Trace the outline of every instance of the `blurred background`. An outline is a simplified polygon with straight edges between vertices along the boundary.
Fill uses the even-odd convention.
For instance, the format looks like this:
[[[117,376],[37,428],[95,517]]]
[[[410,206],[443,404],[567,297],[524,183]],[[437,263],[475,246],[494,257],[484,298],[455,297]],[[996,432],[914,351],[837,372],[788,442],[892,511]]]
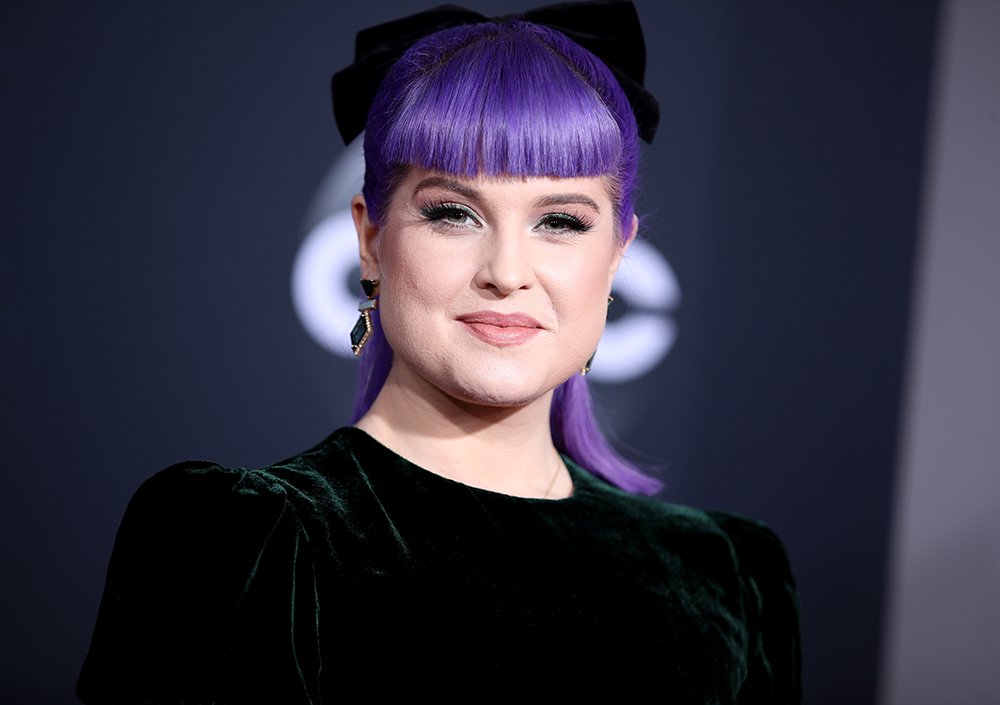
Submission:
[[[909,0],[841,3],[636,0],[648,47],[647,83],[662,105],[660,132],[642,156],[641,244],[616,283],[616,305],[592,377],[607,431],[631,459],[656,467],[665,500],[734,511],[766,520],[785,539],[801,592],[806,700],[810,705],[984,703],[1000,690],[1000,276],[1000,3],[989,0]],[[150,474],[181,459],[202,458],[237,466],[262,466],[310,446],[347,420],[355,371],[345,345],[358,296],[352,237],[342,218],[359,177],[357,148],[342,145],[332,119],[328,76],[351,61],[356,30],[433,4],[412,2],[255,1],[89,2],[6,0],[0,7],[0,309],[3,616],[0,622],[0,702],[68,703],[88,643],[118,522],[131,493]],[[465,5],[490,15],[522,11],[535,2],[469,0]]]

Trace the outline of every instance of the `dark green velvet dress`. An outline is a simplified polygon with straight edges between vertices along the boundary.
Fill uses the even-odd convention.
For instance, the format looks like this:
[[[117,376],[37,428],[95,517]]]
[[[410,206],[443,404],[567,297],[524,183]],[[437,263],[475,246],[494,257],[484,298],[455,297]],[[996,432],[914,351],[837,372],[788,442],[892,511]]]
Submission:
[[[616,703],[640,697],[680,704],[799,703],[799,647],[796,593],[781,542],[763,525],[728,514],[708,513],[622,493],[566,460],[576,490],[562,501],[519,498],[465,486],[411,464],[358,429],[341,429],[308,452],[260,470],[228,469],[206,462],[189,462],[166,469],[143,484],[129,505],[116,540],[92,643],[77,688],[85,703],[335,703],[427,694],[445,701],[491,701],[499,694],[616,695]]]

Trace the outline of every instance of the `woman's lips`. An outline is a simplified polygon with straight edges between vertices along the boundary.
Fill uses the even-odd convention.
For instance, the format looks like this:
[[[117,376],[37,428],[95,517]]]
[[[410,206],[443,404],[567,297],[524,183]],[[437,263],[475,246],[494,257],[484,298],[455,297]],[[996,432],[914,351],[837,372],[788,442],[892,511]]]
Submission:
[[[542,330],[541,324],[535,319],[527,314],[521,313],[504,314],[493,311],[480,311],[459,316],[457,320],[465,325],[472,334],[487,343],[499,347],[519,345],[526,342]]]

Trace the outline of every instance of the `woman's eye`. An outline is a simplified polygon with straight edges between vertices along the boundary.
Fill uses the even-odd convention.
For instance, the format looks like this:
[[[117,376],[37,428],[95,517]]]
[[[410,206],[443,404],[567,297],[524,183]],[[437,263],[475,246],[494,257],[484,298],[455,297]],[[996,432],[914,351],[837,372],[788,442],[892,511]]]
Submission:
[[[454,227],[472,225],[478,225],[479,222],[474,214],[468,209],[457,204],[442,203],[442,204],[427,206],[421,209],[422,216],[431,222]]]
[[[565,213],[553,213],[545,216],[536,227],[545,232],[557,233],[564,232],[585,232],[590,230],[594,226],[590,223],[586,222],[575,216]]]

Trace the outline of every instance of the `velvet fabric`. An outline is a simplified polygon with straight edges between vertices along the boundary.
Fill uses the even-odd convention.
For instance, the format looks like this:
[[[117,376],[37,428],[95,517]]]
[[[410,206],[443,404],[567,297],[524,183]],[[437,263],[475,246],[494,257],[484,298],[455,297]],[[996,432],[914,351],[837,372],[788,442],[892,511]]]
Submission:
[[[614,692],[619,702],[633,694],[677,704],[796,703],[800,701],[797,596],[779,538],[762,524],[729,514],[706,512],[622,493],[566,459],[575,492],[561,501],[520,498],[465,486],[413,465],[358,429],[343,428],[306,453],[262,469],[231,469],[205,462],[188,462],[166,469],[143,484],[132,499],[119,528],[91,646],[77,686],[84,703],[332,703],[396,694],[436,696],[440,700],[477,700],[501,693],[581,695]]]

